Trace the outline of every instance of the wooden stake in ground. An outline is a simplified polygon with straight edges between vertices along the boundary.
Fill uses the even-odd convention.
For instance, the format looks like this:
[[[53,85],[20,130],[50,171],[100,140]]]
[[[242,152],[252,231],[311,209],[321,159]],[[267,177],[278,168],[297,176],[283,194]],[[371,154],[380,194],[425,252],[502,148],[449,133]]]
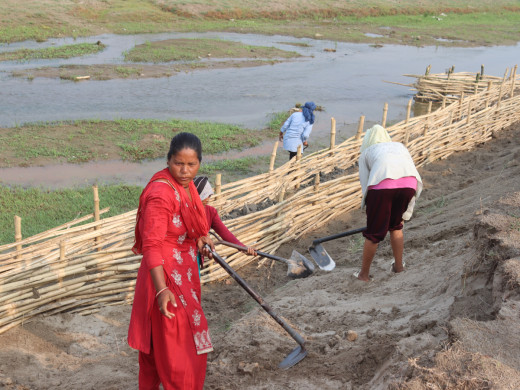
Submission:
[[[15,237],[15,241],[18,242],[22,241],[21,222],[21,217],[20,217],[16,215],[14,217]],[[22,246],[23,245],[20,244],[16,245],[16,251],[19,252],[22,250]],[[16,258],[20,258],[20,254],[18,253]]]

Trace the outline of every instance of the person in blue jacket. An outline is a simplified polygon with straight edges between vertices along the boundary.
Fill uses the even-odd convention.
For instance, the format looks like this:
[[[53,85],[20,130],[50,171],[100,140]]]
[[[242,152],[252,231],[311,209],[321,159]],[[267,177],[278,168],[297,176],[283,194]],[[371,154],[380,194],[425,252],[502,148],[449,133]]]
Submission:
[[[301,144],[303,152],[303,148],[308,146],[308,141],[315,119],[314,111],[316,108],[316,103],[312,102],[306,102],[301,111],[295,112],[289,117],[281,128],[279,136],[280,141],[283,141],[283,148],[289,152],[289,160],[296,156],[298,148]]]

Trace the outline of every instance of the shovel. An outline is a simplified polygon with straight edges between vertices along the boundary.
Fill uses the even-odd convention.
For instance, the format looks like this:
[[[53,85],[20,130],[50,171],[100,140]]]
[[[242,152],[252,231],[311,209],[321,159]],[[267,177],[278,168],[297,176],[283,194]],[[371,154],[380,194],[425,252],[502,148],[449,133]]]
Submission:
[[[212,254],[214,259],[232,278],[236,280],[238,284],[256,300],[260,305],[278,324],[282,326],[287,333],[299,344],[279,365],[279,368],[287,369],[295,365],[307,356],[307,352],[305,348],[305,341],[302,336],[293,329],[268,306],[260,295],[255,292],[227,263],[227,262],[207,245],[205,246]]]
[[[264,257],[284,263],[288,266],[287,275],[292,278],[304,278],[308,276],[313,273],[315,268],[314,264],[310,261],[304,256],[297,252],[298,251],[293,250],[291,257],[287,259],[280,257],[256,250],[256,253],[260,256]],[[214,244],[221,244],[243,251],[247,251],[246,247],[225,241],[220,240]]]
[[[320,269],[327,271],[332,271],[335,267],[335,262],[326,251],[321,244],[325,242],[344,237],[363,232],[367,228],[365,227],[356,229],[317,239],[313,241],[311,247],[309,247],[309,251],[312,257],[318,265]]]

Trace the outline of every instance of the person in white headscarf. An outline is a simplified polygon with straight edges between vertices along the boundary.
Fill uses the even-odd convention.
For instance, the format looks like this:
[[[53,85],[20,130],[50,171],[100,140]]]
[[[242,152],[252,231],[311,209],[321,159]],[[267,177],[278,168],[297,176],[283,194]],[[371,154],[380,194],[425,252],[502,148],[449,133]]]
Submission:
[[[365,240],[364,244],[361,270],[355,272],[354,276],[363,281],[371,281],[369,271],[379,243],[383,240],[389,230],[394,260],[391,264],[391,271],[396,272],[403,272],[405,264],[403,257],[404,247],[403,222],[411,218],[416,199],[420,196],[422,189],[422,181],[409,152],[403,144],[393,141],[386,130],[378,124],[366,131],[360,151],[359,166],[359,176],[363,193],[362,208],[366,206],[367,222],[367,228],[363,233]]]

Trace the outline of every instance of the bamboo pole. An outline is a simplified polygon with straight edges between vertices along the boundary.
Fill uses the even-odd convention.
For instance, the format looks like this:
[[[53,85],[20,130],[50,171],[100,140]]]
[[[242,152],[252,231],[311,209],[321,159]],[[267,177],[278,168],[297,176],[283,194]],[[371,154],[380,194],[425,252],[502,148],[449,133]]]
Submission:
[[[216,174],[215,185],[215,200],[217,200],[220,198],[221,194],[221,174],[219,173]]]
[[[96,222],[100,220],[100,212],[99,203],[100,201],[98,191],[98,187],[97,185],[93,185],[92,188],[93,188],[94,206],[94,219]],[[99,227],[95,227],[96,231],[98,228]]]
[[[274,167],[276,156],[279,143],[279,141],[277,140],[274,145],[270,160],[269,171],[270,172],[274,171]]]
[[[336,127],[336,121],[334,117],[331,117],[331,125],[330,144],[330,149],[331,151],[334,149],[335,145]]]
[[[388,110],[388,103],[385,102],[383,110],[382,125],[380,126],[385,127],[386,127],[386,123]]]
[[[514,92],[516,80],[517,65],[515,65],[514,68],[511,85],[510,96],[512,99],[514,96]]]
[[[21,221],[21,217],[20,217],[16,215],[14,217],[15,237],[15,241],[17,242],[21,242],[22,240]],[[20,252],[22,249],[22,244],[17,244],[16,247],[16,251],[18,252],[16,257],[20,259]]]
[[[405,123],[408,123],[411,115],[411,111],[412,103],[413,102],[411,98],[408,102],[407,107],[407,109]]]
[[[365,117],[366,116],[362,115],[359,120],[358,127],[355,139],[358,140],[360,140],[363,133],[363,130]]]

